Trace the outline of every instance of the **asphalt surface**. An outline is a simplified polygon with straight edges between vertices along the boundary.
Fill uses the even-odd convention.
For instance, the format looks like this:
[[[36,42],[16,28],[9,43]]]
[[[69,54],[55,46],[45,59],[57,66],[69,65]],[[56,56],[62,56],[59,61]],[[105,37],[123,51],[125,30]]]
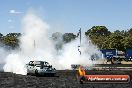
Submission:
[[[93,83],[79,84],[78,79],[77,81],[76,73],[78,72],[74,71],[70,71],[68,70],[66,71],[59,71],[57,72],[57,76],[55,77],[39,77],[28,75],[23,75],[11,73],[4,72],[0,72],[0,88],[132,88],[132,81],[131,81],[128,83],[120,83],[116,84],[115,82],[115,84],[111,83],[112,84],[108,83],[103,84],[105,83],[98,84]],[[131,77],[132,73],[132,72],[128,71],[99,71],[88,71],[87,74],[129,74]]]

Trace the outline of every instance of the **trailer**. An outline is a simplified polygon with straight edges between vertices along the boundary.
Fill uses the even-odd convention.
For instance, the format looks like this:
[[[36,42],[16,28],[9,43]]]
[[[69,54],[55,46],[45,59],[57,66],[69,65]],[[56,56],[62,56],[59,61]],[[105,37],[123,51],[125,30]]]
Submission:
[[[126,54],[125,54],[127,62],[128,61],[132,61],[132,49],[126,49]]]
[[[104,58],[106,58],[107,62],[111,62],[111,64],[121,64],[121,61],[126,60],[126,57],[124,52],[123,51],[119,51],[115,49],[105,49],[100,51],[102,52]]]
[[[116,49],[101,49],[103,50],[99,50],[101,51],[103,55],[101,56],[107,59],[113,58],[112,57],[117,55]]]

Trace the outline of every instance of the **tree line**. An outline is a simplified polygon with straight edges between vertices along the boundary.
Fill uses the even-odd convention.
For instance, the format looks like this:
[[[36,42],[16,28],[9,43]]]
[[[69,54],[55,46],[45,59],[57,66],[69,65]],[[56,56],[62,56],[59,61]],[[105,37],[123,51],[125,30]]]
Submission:
[[[5,37],[1,32],[0,34],[0,46],[6,48],[10,49],[14,49],[19,47],[19,38],[21,35],[21,33],[8,33]]]
[[[111,32],[104,26],[94,26],[86,32],[85,31],[85,35],[90,37],[93,43],[97,45],[100,49],[113,49],[124,50],[132,48],[132,28],[127,30],[121,30],[123,31],[117,30],[113,31],[115,32]]]
[[[109,31],[109,29],[107,27],[103,26],[93,26],[93,27],[89,29],[85,32],[85,36],[89,37],[91,39],[92,43],[98,46],[98,48],[103,49],[113,49],[124,50],[132,48],[132,28],[127,30],[116,30],[113,32]],[[23,34],[19,33],[9,33],[6,35],[4,36],[1,32],[0,35],[0,46],[5,47],[10,49],[14,49],[19,48],[19,37]],[[56,47],[57,49],[61,48],[63,44],[73,41],[77,36],[76,34],[72,33],[65,33],[63,34],[59,32],[57,32],[52,34],[51,39],[56,43]]]

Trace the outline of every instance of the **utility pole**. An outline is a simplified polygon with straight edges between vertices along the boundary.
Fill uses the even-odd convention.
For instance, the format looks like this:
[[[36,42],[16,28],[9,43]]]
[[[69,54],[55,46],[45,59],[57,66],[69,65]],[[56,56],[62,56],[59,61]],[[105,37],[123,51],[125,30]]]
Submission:
[[[79,32],[77,35],[77,38],[79,35],[80,39],[80,45],[78,46],[78,50],[80,53],[81,56],[81,49],[80,51],[81,43],[81,29],[80,27]]]
[[[80,47],[81,45],[81,27],[79,31],[80,33]]]

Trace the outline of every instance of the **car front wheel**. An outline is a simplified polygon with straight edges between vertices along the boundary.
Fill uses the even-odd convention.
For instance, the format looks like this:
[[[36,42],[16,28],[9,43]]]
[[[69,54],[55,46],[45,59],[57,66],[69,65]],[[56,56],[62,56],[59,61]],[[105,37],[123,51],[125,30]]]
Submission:
[[[35,75],[38,76],[39,74],[38,75],[38,70],[36,68],[35,73]]]

